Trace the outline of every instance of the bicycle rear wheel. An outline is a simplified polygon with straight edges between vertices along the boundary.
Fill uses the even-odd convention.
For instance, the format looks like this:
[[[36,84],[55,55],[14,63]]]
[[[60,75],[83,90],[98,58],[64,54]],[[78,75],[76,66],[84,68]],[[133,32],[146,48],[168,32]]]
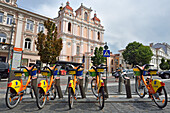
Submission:
[[[100,109],[103,109],[104,107],[104,100],[105,102],[104,95],[104,87],[101,87],[101,90],[99,94],[99,101]]]
[[[141,97],[139,98],[143,98],[144,97],[146,93],[145,89],[145,85],[142,80],[138,77],[136,80],[136,84],[135,82],[136,88],[135,86],[137,94]]]
[[[97,85],[96,78],[93,78],[91,82],[91,89],[93,94],[97,97],[98,97],[97,89],[98,91]]]
[[[152,94],[153,99],[156,104],[159,108],[164,108],[167,104],[168,100],[166,91],[164,87],[165,86],[163,86],[159,88],[155,94]]]
[[[36,102],[39,109],[42,109],[44,106],[46,102],[47,98],[47,97],[44,92],[42,88],[38,88],[36,99]]]
[[[20,95],[17,95],[17,94],[13,88],[9,87],[8,88],[6,94],[6,99],[5,97],[7,107],[11,109],[17,106],[20,100]]]
[[[73,88],[69,87],[68,98],[69,108],[72,109],[73,105],[74,97],[74,93],[73,95],[72,89]]]

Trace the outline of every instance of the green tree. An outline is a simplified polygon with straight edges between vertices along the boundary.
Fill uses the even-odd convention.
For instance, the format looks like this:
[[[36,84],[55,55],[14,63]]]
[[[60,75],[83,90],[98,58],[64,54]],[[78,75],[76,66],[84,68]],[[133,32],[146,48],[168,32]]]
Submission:
[[[161,61],[160,65],[159,63],[160,69],[164,70],[168,70],[170,67],[169,62],[168,64],[169,60],[168,59],[166,63],[164,58],[162,58]]]
[[[103,57],[103,47],[98,47],[100,48],[96,47],[94,52],[94,56],[92,57],[91,58],[93,65],[95,65],[96,66],[106,62],[106,57]]]
[[[36,47],[37,45],[37,50],[39,51],[38,55],[40,56],[40,60],[44,63],[48,64],[51,63],[56,63],[56,58],[59,56],[63,46],[62,41],[62,40],[60,37],[58,40],[57,35],[57,28],[55,24],[56,23],[54,23],[48,19],[48,20],[44,22],[44,25],[47,30],[47,34],[44,34],[42,31],[38,33],[38,38],[36,42],[35,40]]]
[[[151,58],[153,55],[152,51],[151,51],[150,47],[146,46],[143,46],[142,43],[140,43],[135,41],[131,43],[130,43],[127,45],[125,50],[122,54],[124,59],[126,63],[134,66],[135,65],[141,65],[148,64],[150,62]]]

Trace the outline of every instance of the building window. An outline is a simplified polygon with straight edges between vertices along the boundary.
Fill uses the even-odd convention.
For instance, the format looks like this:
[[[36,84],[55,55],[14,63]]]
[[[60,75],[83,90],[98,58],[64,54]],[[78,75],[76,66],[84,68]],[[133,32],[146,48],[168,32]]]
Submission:
[[[25,40],[25,47],[23,48],[27,49],[31,49],[31,39],[27,38]]]
[[[98,32],[98,40],[100,40],[100,32]]]
[[[84,20],[87,21],[88,21],[88,15],[86,11],[84,14]]]
[[[111,65],[113,65],[113,58],[111,61]]]
[[[8,13],[7,18],[7,24],[10,25],[12,24],[13,20],[13,15],[9,15]]]
[[[79,55],[80,53],[80,48],[81,47],[77,46],[77,53],[75,54]]]
[[[25,29],[33,31],[33,24],[34,22],[30,20],[27,20],[27,28]]]
[[[93,55],[93,49],[91,49],[91,55]]]
[[[0,33],[0,42],[5,43],[7,39],[6,36],[6,34],[2,33]]]
[[[59,32],[61,32],[61,22],[60,20],[59,27]]]
[[[0,23],[3,23],[3,17],[4,13],[1,13],[0,11]]]
[[[69,21],[68,26],[68,31],[71,32],[71,23]]]
[[[42,32],[40,31],[44,32],[44,25],[40,23],[38,27],[38,32]]]

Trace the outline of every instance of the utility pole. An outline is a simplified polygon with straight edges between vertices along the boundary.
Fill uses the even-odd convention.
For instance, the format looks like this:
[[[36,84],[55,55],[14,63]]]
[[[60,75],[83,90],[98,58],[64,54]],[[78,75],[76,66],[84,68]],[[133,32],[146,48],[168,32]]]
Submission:
[[[8,52],[8,56],[7,63],[9,63],[10,56],[11,50],[11,48],[12,36],[14,32],[14,25],[16,25],[14,21],[13,20],[11,31],[10,42]]]

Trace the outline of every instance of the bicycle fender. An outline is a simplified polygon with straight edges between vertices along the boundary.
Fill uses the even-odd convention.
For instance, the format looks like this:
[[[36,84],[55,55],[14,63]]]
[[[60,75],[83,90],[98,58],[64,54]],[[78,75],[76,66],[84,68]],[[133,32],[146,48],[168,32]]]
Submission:
[[[74,85],[74,81],[72,80],[70,80],[68,88],[69,87],[71,87],[73,89],[73,93],[75,93]]]
[[[48,84],[46,81],[47,80],[41,80],[38,86],[39,87],[40,87],[45,91],[43,92],[47,92],[47,91],[48,86],[47,88]]]
[[[99,92],[101,87],[101,83],[105,82],[102,80],[99,81],[98,94]]]
[[[18,93],[21,87],[21,82],[18,80],[13,80],[9,83],[11,84],[7,87],[11,87],[12,88]]]
[[[155,92],[161,87],[162,87],[162,83],[161,85],[162,82],[160,80],[156,79],[152,81],[151,84]]]

